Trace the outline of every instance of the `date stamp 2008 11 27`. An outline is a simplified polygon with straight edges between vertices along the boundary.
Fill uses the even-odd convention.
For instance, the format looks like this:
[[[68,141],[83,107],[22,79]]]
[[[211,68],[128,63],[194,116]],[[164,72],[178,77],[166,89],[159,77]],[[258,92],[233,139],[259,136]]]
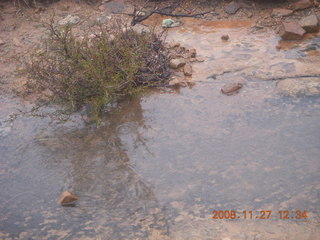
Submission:
[[[295,219],[297,220],[302,219],[306,219],[308,218],[306,209],[302,211],[300,210],[295,210],[291,211],[287,210],[282,210],[275,212],[274,212],[270,210],[264,210],[253,212],[255,211],[246,211],[238,212],[234,210],[215,210],[211,213],[213,214],[212,219],[216,220],[223,219],[242,219],[246,220],[259,219],[270,219],[271,217],[275,217],[279,219]]]

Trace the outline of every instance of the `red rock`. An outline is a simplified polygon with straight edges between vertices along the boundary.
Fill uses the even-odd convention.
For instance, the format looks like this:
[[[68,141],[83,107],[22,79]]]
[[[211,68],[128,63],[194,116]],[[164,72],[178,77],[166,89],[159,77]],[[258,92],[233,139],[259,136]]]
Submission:
[[[283,40],[299,40],[303,38],[303,35],[307,32],[297,23],[299,22],[292,21],[290,22],[283,22],[279,33]]]
[[[297,2],[296,1],[293,5],[292,3],[291,9],[295,11],[298,10],[300,10],[305,9],[313,6],[313,4],[311,0],[301,0]]]
[[[62,193],[61,194],[59,199],[59,203],[62,205],[66,205],[71,204],[77,201],[79,198],[76,196],[67,191],[66,191]]]
[[[183,71],[185,76],[192,76],[192,71],[193,73],[192,66],[190,64],[186,64],[184,67]]]
[[[225,85],[221,88],[221,92],[226,95],[232,95],[239,92],[239,91],[242,87],[243,85],[240,83],[230,83]]]

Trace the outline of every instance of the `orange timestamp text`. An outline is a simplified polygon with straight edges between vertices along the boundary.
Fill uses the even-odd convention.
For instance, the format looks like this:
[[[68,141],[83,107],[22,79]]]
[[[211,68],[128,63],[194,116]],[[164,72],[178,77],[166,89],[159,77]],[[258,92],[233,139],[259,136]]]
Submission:
[[[306,219],[308,218],[306,209],[302,211],[300,210],[291,210],[293,211],[288,210],[274,211],[274,212],[270,210],[252,211],[246,211],[238,212],[235,210],[215,210],[211,213],[213,214],[212,219],[216,220],[223,219],[242,219],[246,220],[259,219],[270,219],[271,217],[275,217],[279,219],[298,219],[296,220],[302,219]]]

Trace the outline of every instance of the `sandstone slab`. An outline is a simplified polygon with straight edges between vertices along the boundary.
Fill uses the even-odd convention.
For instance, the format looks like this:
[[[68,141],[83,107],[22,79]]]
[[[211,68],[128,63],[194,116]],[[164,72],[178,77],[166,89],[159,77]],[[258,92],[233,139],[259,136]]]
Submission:
[[[274,8],[271,14],[271,17],[282,17],[289,16],[293,14],[293,10],[286,9],[276,8],[275,10]]]
[[[299,23],[295,21],[290,21],[292,22],[283,22],[279,33],[283,40],[301,40],[306,32],[299,24]]]

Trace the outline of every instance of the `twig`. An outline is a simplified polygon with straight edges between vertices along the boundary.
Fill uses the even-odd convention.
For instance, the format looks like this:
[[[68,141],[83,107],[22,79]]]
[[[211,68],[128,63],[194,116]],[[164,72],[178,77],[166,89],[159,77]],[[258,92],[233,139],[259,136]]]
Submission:
[[[165,7],[159,10],[157,9],[155,9],[150,12],[144,16],[141,16],[137,18],[136,13],[137,12],[135,8],[133,14],[133,18],[131,24],[133,26],[145,20],[154,14],[165,15],[163,16],[180,17],[195,17],[207,14],[213,12],[211,11],[213,10],[204,12],[193,14],[174,14],[173,11],[177,9],[185,0],[180,0],[173,5],[171,6]],[[167,10],[171,9],[170,10],[170,11]],[[142,11],[140,10],[139,10],[140,12]]]

